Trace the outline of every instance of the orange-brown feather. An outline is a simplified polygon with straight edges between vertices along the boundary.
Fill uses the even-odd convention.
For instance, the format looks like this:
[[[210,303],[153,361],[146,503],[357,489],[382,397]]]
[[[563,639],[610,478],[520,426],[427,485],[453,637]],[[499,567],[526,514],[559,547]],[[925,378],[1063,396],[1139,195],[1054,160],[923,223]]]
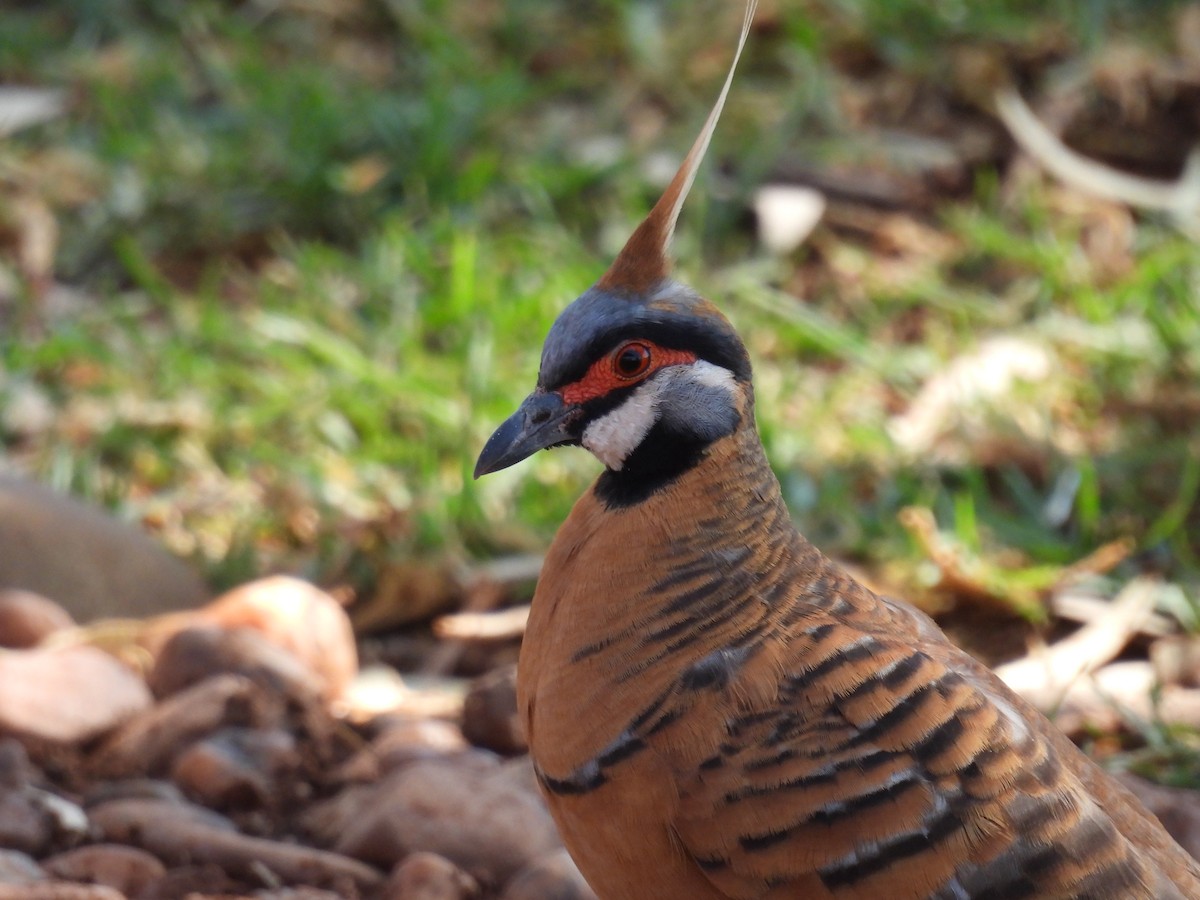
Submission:
[[[946,895],[953,878],[977,895],[994,886],[1001,897],[1200,897],[1200,870],[1124,791],[990,673],[953,646],[920,614],[872,594],[845,575],[795,532],[751,424],[713,446],[702,463],[636,507],[609,510],[592,492],[581,498],[550,550],[532,609],[519,675],[520,702],[536,766],[570,851],[603,900],[652,896],[666,900],[779,897],[916,898]],[[1008,872],[1037,871],[1037,883],[1007,882]]]
[[[635,230],[613,263],[597,283],[598,287],[605,290],[644,296],[670,274],[668,250],[681,209],[705,155],[726,100],[735,70],[751,26],[758,0],[750,0],[745,11],[742,28],[734,58],[719,96],[688,153],[666,189],[648,215]]]

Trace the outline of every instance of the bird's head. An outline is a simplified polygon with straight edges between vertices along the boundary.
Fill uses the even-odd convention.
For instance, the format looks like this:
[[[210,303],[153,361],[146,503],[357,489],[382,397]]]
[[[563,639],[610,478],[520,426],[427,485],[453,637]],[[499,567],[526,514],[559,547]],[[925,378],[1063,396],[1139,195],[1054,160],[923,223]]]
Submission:
[[[749,407],[750,365],[744,346],[731,325],[717,309],[684,285],[665,279],[644,296],[627,296],[597,285],[573,302],[552,326],[544,346],[537,387],[485,445],[476,467],[475,476],[505,468],[541,449],[564,445],[583,445],[612,471],[640,475],[681,470],[692,464],[709,444],[734,430]]]
[[[536,388],[488,440],[476,464],[475,477],[511,466],[539,450],[564,445],[583,445],[599,459],[613,476],[641,480],[670,478],[694,464],[710,444],[735,430],[752,409],[749,360],[744,345],[726,318],[711,304],[689,288],[669,278],[668,246],[680,211],[719,118],[754,11],[754,0],[748,5],[737,50],[722,91],[697,139],[669,186],[602,278],[561,313],[545,340]]]

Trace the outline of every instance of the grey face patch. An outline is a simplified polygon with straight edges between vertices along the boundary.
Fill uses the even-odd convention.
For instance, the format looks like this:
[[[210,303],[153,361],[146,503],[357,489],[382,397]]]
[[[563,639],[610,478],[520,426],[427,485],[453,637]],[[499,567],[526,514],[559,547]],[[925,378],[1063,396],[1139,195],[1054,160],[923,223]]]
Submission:
[[[665,368],[640,386],[619,406],[588,424],[583,433],[582,444],[612,471],[620,471],[629,457],[658,423],[689,441],[708,443],[730,432],[736,427],[739,417],[736,400],[737,384],[729,370],[701,360],[691,364]]]
[[[663,403],[660,419],[671,431],[686,433],[707,443],[733,431],[740,418],[737,401],[738,386],[731,371],[708,362],[700,361],[689,366],[678,368],[688,376],[677,378],[672,390],[669,403]]]

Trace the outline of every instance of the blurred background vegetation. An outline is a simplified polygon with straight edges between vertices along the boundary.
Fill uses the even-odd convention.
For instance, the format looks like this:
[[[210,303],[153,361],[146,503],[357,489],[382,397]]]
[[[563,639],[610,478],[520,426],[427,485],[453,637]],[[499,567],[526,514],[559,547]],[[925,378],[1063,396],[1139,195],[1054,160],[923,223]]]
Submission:
[[[10,0],[0,12],[0,84],[62,89],[60,115],[0,138],[0,449],[11,466],[145,524],[221,586],[280,568],[371,596],[385,571],[418,560],[453,563],[542,548],[598,465],[581,451],[549,454],[476,484],[469,475],[481,442],[533,385],[542,338],[556,313],[600,275],[686,150],[721,82],[741,14],[740,3],[714,0],[327,0]],[[959,554],[967,579],[1019,607],[1096,548],[1114,545],[1117,579],[1151,568],[1176,585],[1172,615],[1200,629],[1200,251],[1170,220],[1069,191],[1019,158],[990,104],[998,84],[1013,83],[1081,152],[1150,178],[1176,179],[1200,134],[1200,16],[1193,5],[1142,0],[938,2],[919,0],[764,0],[729,105],[674,245],[680,276],[717,302],[745,334],[757,367],[758,415],[770,457],[802,529],[832,555],[857,563],[882,585],[918,595],[946,580],[938,551]],[[756,190],[773,182],[821,188],[827,214],[803,247],[779,254],[763,249],[752,210]]]

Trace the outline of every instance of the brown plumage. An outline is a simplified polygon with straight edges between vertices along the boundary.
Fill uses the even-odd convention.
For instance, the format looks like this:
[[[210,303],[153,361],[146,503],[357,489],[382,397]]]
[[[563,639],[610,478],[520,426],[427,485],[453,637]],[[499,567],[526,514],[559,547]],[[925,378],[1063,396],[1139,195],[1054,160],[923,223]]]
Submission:
[[[793,526],[756,432],[749,360],[732,327],[711,304],[667,278],[666,244],[725,97],[724,92],[678,176],[603,279],[567,309],[547,337],[537,388],[483,448],[476,475],[509,466],[540,448],[583,443],[607,468],[575,506],[549,551],[533,604],[519,667],[519,703],[540,783],[572,857],[603,900],[716,900],[720,898],[1200,898],[1200,869],[1131,795],[985,668],[948,642],[933,622],[905,603],[876,596],[820,554]]]

